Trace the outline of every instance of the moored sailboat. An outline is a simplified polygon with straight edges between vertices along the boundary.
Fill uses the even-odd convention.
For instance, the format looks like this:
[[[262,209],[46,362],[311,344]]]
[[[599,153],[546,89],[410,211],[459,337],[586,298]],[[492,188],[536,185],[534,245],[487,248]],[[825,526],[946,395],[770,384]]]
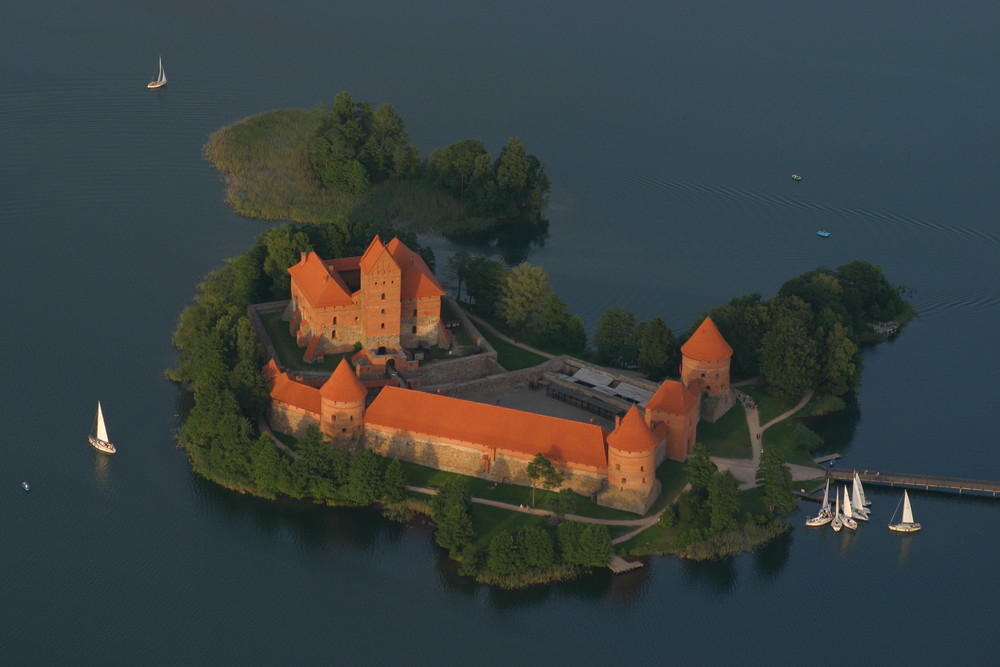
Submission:
[[[866,496],[863,485],[860,478],[859,474],[855,470],[854,477],[854,483],[857,487],[858,491],[858,495],[861,502],[861,506],[867,509],[871,507],[871,503]]]
[[[165,86],[167,82],[162,62],[162,55],[159,58],[159,69],[157,78],[151,81],[147,84],[147,88],[152,89],[159,88]]]
[[[829,490],[829,478],[828,478],[820,511],[815,517],[811,517],[806,520],[805,525],[811,527],[816,527],[824,525],[831,522],[833,518],[830,506],[828,494]]]
[[[895,532],[907,533],[911,533],[920,531],[922,527],[920,523],[915,522],[907,490],[904,490],[903,503],[903,508],[902,521],[899,523],[891,523],[888,525],[889,529]],[[895,511],[893,517],[895,520]]]
[[[839,532],[842,528],[844,524],[843,521],[843,517],[840,510],[840,493],[835,491],[836,507],[830,526],[835,532]]]
[[[101,404],[99,400],[95,422],[95,429],[88,438],[91,445],[98,450],[108,454],[114,454],[116,450],[115,446],[109,439],[103,415]]]
[[[864,503],[858,475],[855,472],[854,481],[852,486],[851,501],[852,517],[858,520],[865,521],[869,521],[869,510],[864,507]],[[845,491],[846,494],[846,486]]]
[[[853,517],[852,509],[846,485],[843,487],[844,509],[844,513],[841,519],[844,527],[846,527],[851,530],[857,530],[857,523]]]

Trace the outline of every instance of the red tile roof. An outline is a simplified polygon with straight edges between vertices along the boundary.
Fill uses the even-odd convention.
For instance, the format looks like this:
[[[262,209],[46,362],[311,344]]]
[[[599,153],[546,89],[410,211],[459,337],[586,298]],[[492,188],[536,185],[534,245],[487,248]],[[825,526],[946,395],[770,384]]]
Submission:
[[[721,361],[732,358],[733,350],[727,343],[710,317],[707,317],[689,339],[681,347],[681,351],[684,356],[699,361]]]
[[[367,390],[358,379],[347,360],[342,359],[328,380],[320,388],[321,397],[331,401],[345,403],[364,401],[367,395]]]
[[[646,405],[646,409],[680,415],[687,415],[699,402],[698,396],[680,382],[672,380],[668,380],[663,382],[657,391],[649,400]]]
[[[641,452],[652,451],[658,446],[658,440],[649,429],[637,407],[633,405],[628,411],[615,430],[607,436],[608,445],[618,450],[633,452]]]
[[[421,256],[410,249],[397,238],[393,238],[385,247],[402,270],[401,298],[414,298],[438,296],[443,296],[445,293]]]
[[[364,274],[370,272],[379,258],[386,249],[381,240],[379,235],[376,235],[360,258],[359,264],[361,272]]]
[[[326,263],[314,252],[310,251],[295,265],[288,269],[292,281],[303,291],[311,305],[315,308],[350,305],[353,303],[350,292],[338,274],[330,271]]]
[[[365,426],[381,426],[425,435],[481,444],[489,448],[510,450],[530,456],[541,453],[554,462],[576,463],[599,468],[607,466],[604,430],[600,426],[525,412],[498,406],[468,401],[451,397],[395,387],[385,387],[365,412]]]
[[[291,379],[285,372],[276,376],[270,394],[273,399],[305,410],[319,416],[321,408],[321,398],[319,389],[301,383]]]

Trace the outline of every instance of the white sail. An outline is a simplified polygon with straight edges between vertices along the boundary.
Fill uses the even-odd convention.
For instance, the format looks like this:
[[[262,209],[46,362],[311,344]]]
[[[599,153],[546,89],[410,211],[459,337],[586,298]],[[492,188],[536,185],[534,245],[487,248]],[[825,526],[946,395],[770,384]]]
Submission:
[[[844,497],[844,516],[848,518],[853,518],[851,501],[848,495],[847,488],[845,484],[843,491]]]
[[[162,63],[162,55],[159,59],[159,70],[158,83],[163,84],[167,81]]]
[[[827,478],[826,487],[825,487],[823,500],[821,508],[823,510],[829,511],[830,509],[829,496],[828,498],[829,492],[829,478]]]
[[[108,442],[109,440],[100,401],[98,403],[96,423],[96,437],[104,442]]]
[[[915,523],[908,495],[908,494],[904,489],[904,502],[902,518],[902,523],[907,524],[911,524]]]
[[[871,504],[866,497],[863,486],[858,473],[855,471],[854,479],[854,483],[856,486],[858,499],[861,503],[856,505],[860,507],[867,507]]]

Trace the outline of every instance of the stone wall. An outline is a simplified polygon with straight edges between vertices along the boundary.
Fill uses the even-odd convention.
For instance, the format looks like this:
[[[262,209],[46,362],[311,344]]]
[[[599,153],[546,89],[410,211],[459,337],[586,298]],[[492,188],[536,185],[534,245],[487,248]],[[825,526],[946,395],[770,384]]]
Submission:
[[[723,416],[735,403],[735,396],[733,391],[729,390],[722,394],[708,395],[703,395],[701,401],[701,419],[713,423]]]
[[[642,491],[629,489],[621,490],[616,487],[603,489],[597,496],[597,503],[600,505],[632,512],[642,515],[647,513],[655,500],[660,496],[662,489],[661,483],[656,479],[651,489]]]
[[[319,425],[319,416],[299,408],[282,403],[278,403],[272,400],[268,415],[268,420],[271,426],[272,430],[291,435],[297,438],[303,436],[308,425]]]

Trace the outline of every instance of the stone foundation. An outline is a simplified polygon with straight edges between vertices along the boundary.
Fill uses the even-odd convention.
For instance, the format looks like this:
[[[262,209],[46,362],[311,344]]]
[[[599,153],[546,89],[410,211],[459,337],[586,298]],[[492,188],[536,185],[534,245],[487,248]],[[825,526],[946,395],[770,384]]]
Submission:
[[[734,391],[730,390],[724,393],[712,395],[701,395],[701,419],[709,422],[714,423],[726,413],[735,403]]]
[[[649,510],[655,500],[660,496],[662,488],[658,479],[654,479],[652,487],[646,490],[634,490],[628,489],[622,490],[617,487],[607,488],[598,494],[597,501],[599,505],[632,512],[644,516]]]

